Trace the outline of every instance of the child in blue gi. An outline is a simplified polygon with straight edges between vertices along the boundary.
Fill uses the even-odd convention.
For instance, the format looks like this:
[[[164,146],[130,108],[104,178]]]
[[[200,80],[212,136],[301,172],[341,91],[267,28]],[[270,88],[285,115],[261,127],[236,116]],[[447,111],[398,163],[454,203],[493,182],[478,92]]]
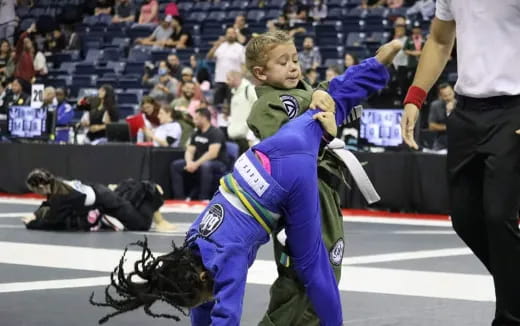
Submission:
[[[123,270],[123,256],[105,292],[106,303],[92,303],[98,305],[114,307],[117,311],[101,319],[100,324],[118,314],[143,306],[146,313],[155,317],[165,317],[179,320],[179,316],[153,313],[149,308],[157,300],[165,301],[183,313],[185,308],[190,308],[192,325],[234,326],[240,324],[248,268],[253,264],[258,248],[269,240],[269,236],[279,217],[284,216],[288,243],[292,260],[322,325],[333,326],[342,325],[342,312],[339,292],[321,236],[317,179],[317,157],[320,146],[334,138],[337,125],[343,124],[351,109],[372,93],[384,87],[389,77],[385,64],[389,64],[402,46],[399,42],[393,41],[381,47],[376,56],[348,69],[346,73],[332,80],[328,90],[335,103],[335,113],[312,109],[284,125],[278,132],[250,149],[238,159],[232,172],[221,179],[219,190],[205,209],[189,228],[184,245],[165,255],[155,258],[145,242],[136,243],[142,248],[142,259],[135,263],[135,270],[126,276]],[[272,48],[269,60],[276,61],[263,71],[267,77],[284,85],[297,82],[299,77],[297,53],[293,42],[281,43]],[[109,292],[111,286],[122,298],[115,298]],[[279,61],[280,53],[288,59]],[[143,281],[134,280],[138,275]]]

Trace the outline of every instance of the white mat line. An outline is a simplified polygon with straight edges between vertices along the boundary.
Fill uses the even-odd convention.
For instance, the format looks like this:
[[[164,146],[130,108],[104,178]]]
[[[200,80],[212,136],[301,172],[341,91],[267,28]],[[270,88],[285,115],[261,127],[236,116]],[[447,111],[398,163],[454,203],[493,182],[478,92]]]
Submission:
[[[0,218],[15,218],[20,217],[20,218],[25,216],[33,214],[33,212],[20,212],[18,213],[0,213]]]

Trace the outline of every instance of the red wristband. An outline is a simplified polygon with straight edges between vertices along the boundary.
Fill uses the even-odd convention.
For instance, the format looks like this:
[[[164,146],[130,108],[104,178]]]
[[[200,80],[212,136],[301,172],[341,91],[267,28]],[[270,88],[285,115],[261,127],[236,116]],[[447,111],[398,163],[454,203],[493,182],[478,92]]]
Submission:
[[[415,86],[412,85],[408,90],[407,94],[404,100],[404,105],[409,104],[407,103],[415,104],[420,110],[427,96],[427,93],[422,88]]]

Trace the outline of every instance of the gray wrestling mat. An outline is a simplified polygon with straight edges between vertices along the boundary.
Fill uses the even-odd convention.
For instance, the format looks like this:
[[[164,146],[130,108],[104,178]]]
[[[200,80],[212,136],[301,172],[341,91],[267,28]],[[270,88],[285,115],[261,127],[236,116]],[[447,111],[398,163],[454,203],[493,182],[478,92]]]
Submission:
[[[345,325],[382,326],[398,325],[415,326],[444,326],[448,325],[469,326],[490,325],[494,311],[494,295],[492,281],[482,266],[457,237],[447,223],[407,222],[394,221],[389,225],[385,219],[361,218],[355,222],[347,218],[345,224],[347,245],[343,262],[343,276],[340,285]],[[182,244],[183,233],[196,214],[168,207],[164,217],[178,225],[179,231],[174,233],[138,232],[61,233],[26,230],[19,219],[36,208],[34,201],[0,199],[0,326],[68,325],[97,325],[97,320],[112,310],[91,306],[87,301],[92,290],[101,298],[104,284],[108,284],[108,275],[118,261],[125,245],[147,235],[152,249],[158,252],[168,252],[172,240]],[[267,307],[269,285],[277,275],[269,243],[259,251],[257,261],[250,270],[241,325],[256,325]],[[172,320],[154,319],[137,310],[114,318],[106,325],[175,325]],[[175,312],[164,304],[154,305],[154,312]],[[191,325],[186,317],[176,325]]]

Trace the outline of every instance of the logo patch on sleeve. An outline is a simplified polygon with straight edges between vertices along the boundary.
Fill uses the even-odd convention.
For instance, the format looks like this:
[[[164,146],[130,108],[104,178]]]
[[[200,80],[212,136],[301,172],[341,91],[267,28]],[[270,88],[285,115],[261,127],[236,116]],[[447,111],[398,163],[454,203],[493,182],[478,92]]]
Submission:
[[[202,236],[207,237],[214,233],[221,225],[223,221],[224,217],[224,208],[219,204],[215,204],[208,209],[202,219],[199,225],[199,232]]]
[[[290,95],[283,95],[279,97],[281,101],[284,109],[288,115],[289,119],[294,119],[299,111],[299,104],[295,97]]]
[[[340,266],[341,265],[344,252],[344,242],[343,238],[339,238],[332,248],[329,253],[330,263],[336,266]]]

